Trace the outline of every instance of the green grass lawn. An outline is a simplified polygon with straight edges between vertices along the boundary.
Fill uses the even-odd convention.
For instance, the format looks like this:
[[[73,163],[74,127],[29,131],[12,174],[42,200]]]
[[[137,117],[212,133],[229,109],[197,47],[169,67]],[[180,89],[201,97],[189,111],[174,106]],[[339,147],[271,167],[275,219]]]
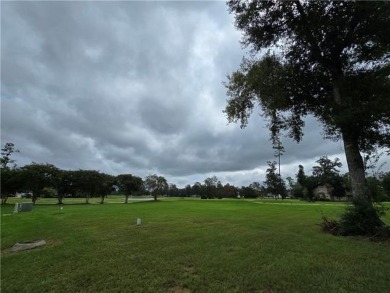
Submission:
[[[322,203],[308,204],[300,201],[165,199],[155,202],[137,202],[129,204],[113,204],[122,201],[120,197],[111,199],[112,204],[72,204],[64,205],[62,213],[58,205],[49,205],[49,201],[40,201],[31,212],[13,214],[13,204],[1,208],[1,245],[2,251],[17,242],[44,238],[48,244],[44,247],[33,250],[15,253],[1,252],[1,292],[213,292],[390,292],[390,242],[380,243],[354,237],[336,237],[321,232],[316,224],[320,222],[322,214],[336,218],[343,210],[343,203]],[[142,226],[136,226],[136,218],[142,218]],[[383,219],[390,224],[390,214]]]

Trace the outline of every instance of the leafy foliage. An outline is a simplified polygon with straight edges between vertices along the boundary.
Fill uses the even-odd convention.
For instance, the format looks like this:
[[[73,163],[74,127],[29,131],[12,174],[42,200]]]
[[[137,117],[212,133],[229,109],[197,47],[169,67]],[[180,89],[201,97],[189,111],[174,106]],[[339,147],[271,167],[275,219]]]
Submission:
[[[342,167],[342,163],[340,162],[339,158],[337,158],[333,161],[326,156],[324,156],[315,162],[319,164],[318,165],[313,167],[313,176],[325,179],[326,180],[327,179],[338,175],[340,171],[336,168],[338,168]]]
[[[217,193],[218,178],[215,176],[211,177],[209,177],[204,180],[205,192],[205,196],[210,199],[216,197]]]
[[[387,101],[390,90],[390,4],[385,2],[333,1],[294,1],[289,3],[282,1],[244,1],[232,0],[228,2],[230,12],[235,13],[235,26],[244,33],[243,44],[252,48],[254,58],[244,59],[239,70],[229,76],[226,85],[229,98],[225,111],[230,122],[240,121],[241,127],[245,127],[256,103],[262,108],[263,114],[269,121],[269,128],[273,139],[283,130],[287,131],[288,135],[298,141],[302,138],[304,125],[303,118],[309,114],[315,116],[323,124],[325,137],[336,139],[343,139],[351,178],[352,190],[355,196],[360,197],[366,196],[367,187],[364,182],[364,165],[359,151],[372,151],[378,147],[390,147],[390,105]],[[269,53],[259,58],[256,54],[265,49],[273,49],[273,54]]]
[[[159,195],[166,194],[168,190],[168,185],[167,181],[164,177],[154,174],[146,177],[144,181],[144,185],[145,189],[151,193],[154,197],[155,200],[157,200],[157,195]]]
[[[386,240],[390,239],[390,228],[383,223],[380,219],[388,208],[384,207],[383,205],[377,204],[374,209],[370,209],[366,206],[361,204],[351,204],[347,206],[340,220],[328,219],[325,215],[319,225],[322,231],[335,235],[345,235],[343,236],[351,235],[353,236],[364,235],[375,241],[380,240]]]
[[[390,238],[390,230],[379,218],[385,214],[386,208],[380,205],[376,205],[374,209],[370,209],[366,206],[361,204],[352,204],[347,207],[345,212],[342,216],[340,220],[340,233],[343,235],[368,235],[374,237],[386,238]]]
[[[32,191],[32,201],[34,205],[39,196],[41,196],[42,192],[45,187],[51,187],[56,185],[58,177],[60,170],[52,164],[39,164],[33,162],[32,164],[26,165],[21,168],[21,176],[23,183],[23,187],[27,190]]]
[[[285,184],[282,178],[276,172],[276,163],[274,160],[273,162],[269,161],[267,162],[268,166],[268,167],[266,171],[266,182],[265,180],[266,188],[267,192],[268,192],[276,196],[280,196],[283,198],[285,198],[287,194]]]
[[[116,177],[116,182],[120,192],[124,194],[125,196],[125,203],[128,203],[128,196],[133,194],[142,190],[143,185],[143,181],[142,178],[128,174],[121,174]]]
[[[228,99],[225,111],[230,122],[241,122],[241,127],[245,127],[256,103],[261,107],[263,114],[268,120],[271,138],[274,142],[281,131],[286,131],[289,136],[299,142],[303,136],[304,117],[309,114],[317,118],[323,125],[325,137],[337,140],[342,138],[348,165],[352,193],[355,200],[354,204],[364,205],[357,209],[370,217],[377,214],[369,198],[363,159],[360,152],[372,152],[379,147],[390,148],[390,103],[388,102],[390,89],[390,4],[385,2],[337,1],[251,1],[229,0],[228,4],[230,12],[235,14],[235,26],[243,32],[243,44],[252,48],[252,59],[243,59],[240,69],[230,75],[226,84]],[[263,53],[264,49],[273,50],[259,58],[256,54]]]
[[[21,172],[20,169],[12,168],[14,169],[5,168],[1,170],[1,204],[6,204],[8,197],[15,194],[18,190],[19,191],[23,183],[20,176]]]
[[[14,144],[9,142],[5,144],[5,145],[1,150],[1,154],[0,163],[1,169],[4,169],[9,168],[8,164],[14,164],[13,168],[14,167],[16,167],[15,160],[13,159],[11,159],[12,154],[16,152],[19,152],[19,150],[15,149]]]

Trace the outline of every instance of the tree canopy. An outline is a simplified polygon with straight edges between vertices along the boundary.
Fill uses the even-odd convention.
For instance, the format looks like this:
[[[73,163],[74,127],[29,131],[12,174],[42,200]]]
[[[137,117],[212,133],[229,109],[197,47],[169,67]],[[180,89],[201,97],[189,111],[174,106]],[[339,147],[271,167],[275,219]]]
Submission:
[[[327,179],[336,176],[338,176],[339,172],[340,172],[338,168],[339,168],[343,165],[342,164],[339,159],[340,158],[335,158],[334,162],[326,156],[324,156],[319,159],[315,162],[319,164],[318,165],[313,167],[313,176],[314,176]]]
[[[225,109],[229,122],[241,122],[241,127],[245,127],[256,103],[260,105],[264,116],[268,119],[272,141],[276,141],[281,132],[286,131],[288,135],[298,142],[302,139],[305,116],[311,115],[321,122],[324,130],[324,137],[343,141],[353,197],[354,207],[343,216],[340,223],[348,226],[356,220],[356,225],[341,230],[365,234],[381,228],[384,224],[380,219],[381,213],[375,210],[371,202],[369,188],[365,176],[364,163],[361,152],[371,153],[381,147],[390,149],[390,3],[377,1],[372,2],[352,1],[253,1],[229,0],[228,4],[230,12],[235,15],[235,26],[244,33],[242,43],[252,49],[252,57],[243,59],[240,68],[229,76],[226,85],[229,98]],[[355,230],[366,222],[373,226]]]
[[[276,171],[276,163],[274,160],[273,162],[269,161],[267,162],[268,166],[268,167],[266,171],[266,181],[265,181],[267,193],[268,192],[273,195],[278,197],[280,196],[283,199],[287,196],[285,184],[283,180],[280,176]]]
[[[144,181],[144,185],[145,189],[151,193],[154,197],[154,200],[157,200],[157,195],[160,194],[165,194],[168,190],[168,185],[167,181],[163,176],[159,176],[155,174],[146,177]]]
[[[140,191],[141,190],[143,185],[143,181],[142,178],[135,176],[131,174],[122,174],[117,176],[117,186],[119,187],[119,191],[125,195],[125,203],[128,203],[128,197],[136,192]]]
[[[260,105],[264,115],[268,120],[272,137],[276,137],[280,131],[287,131],[288,135],[299,142],[303,136],[304,116],[313,115],[323,124],[325,138],[343,139],[353,192],[356,198],[366,200],[366,187],[363,162],[360,152],[390,146],[390,105],[389,101],[390,81],[390,2],[332,1],[246,1],[230,0],[228,4],[230,12],[235,14],[235,26],[244,33],[242,43],[252,48],[252,58],[244,58],[239,70],[229,76],[226,85],[229,98],[225,111],[230,122],[239,122],[245,127],[256,103]],[[273,50],[267,54],[263,54],[265,50]]]

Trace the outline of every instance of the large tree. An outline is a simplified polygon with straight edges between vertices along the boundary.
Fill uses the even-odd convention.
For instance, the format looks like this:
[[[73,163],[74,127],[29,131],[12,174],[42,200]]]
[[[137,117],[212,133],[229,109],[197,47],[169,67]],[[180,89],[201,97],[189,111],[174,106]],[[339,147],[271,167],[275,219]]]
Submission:
[[[369,197],[361,153],[381,147],[390,148],[390,104],[389,100],[390,86],[390,2],[332,1],[246,1],[232,0],[227,3],[231,13],[235,13],[235,26],[243,32],[243,44],[252,48],[252,58],[243,60],[240,69],[230,75],[226,86],[230,97],[225,111],[230,122],[240,121],[242,127],[246,126],[254,105],[258,102],[269,122],[269,127],[274,138],[282,131],[287,131],[290,136],[299,142],[303,136],[304,117],[311,114],[323,124],[325,137],[343,141],[355,203],[372,209]],[[260,56],[267,49],[273,51]]]
[[[141,190],[143,185],[143,181],[142,178],[135,176],[131,174],[121,174],[116,177],[117,180],[117,184],[119,188],[119,191],[125,195],[125,202],[127,205],[129,196]]]
[[[157,201],[157,196],[162,194],[166,194],[168,190],[168,185],[167,181],[163,176],[159,176],[155,174],[146,177],[144,181],[144,186],[146,190],[150,192],[153,196],[155,201]]]
[[[312,170],[313,176],[317,177],[320,181],[319,183],[325,184],[326,183],[334,177],[339,176],[339,169],[342,165],[338,157],[333,161],[326,156],[324,156],[319,159],[315,162],[319,164],[315,166],[313,166]]]
[[[63,200],[65,196],[75,196],[77,192],[77,188],[76,175],[75,171],[69,170],[61,170],[58,172],[58,176],[56,182],[58,204],[63,204]]]
[[[96,191],[96,195],[99,196],[100,196],[100,204],[104,204],[104,201],[107,195],[111,194],[115,189],[114,186],[116,182],[116,180],[115,176],[103,173],[100,173],[101,180],[100,181]]]
[[[6,204],[7,201],[9,196],[15,196],[16,192],[20,191],[22,186],[21,175],[20,177],[21,172],[19,168],[1,168],[1,177],[0,175],[1,183],[1,205]]]
[[[213,177],[209,177],[204,180],[205,192],[208,199],[211,199],[215,197],[217,192],[218,177],[214,176]]]
[[[274,160],[273,162],[269,161],[267,162],[268,166],[268,167],[266,171],[266,179],[265,183],[267,192],[274,195],[276,199],[280,197],[279,196],[283,199],[286,197],[287,193],[284,181],[283,180],[280,175],[276,172],[276,163]]]
[[[317,181],[317,184],[323,185],[328,184],[332,186],[332,190],[331,195],[333,196],[342,197],[346,195],[346,189],[345,191],[344,181],[343,177],[338,173],[340,173],[339,168],[343,165],[337,157],[334,161],[330,159],[326,156],[324,156],[319,159],[315,162],[319,165],[313,166],[312,171],[314,182]]]
[[[47,164],[41,164],[33,162],[32,164],[26,165],[21,168],[21,174],[20,172],[21,180],[23,183],[23,187],[27,190],[32,192],[32,201],[35,205],[37,198],[41,196],[42,192],[45,187],[49,187],[56,188],[58,177],[60,170],[55,166],[51,164],[45,163]]]
[[[85,196],[86,202],[84,203],[88,204],[91,197],[95,196],[99,196],[102,198],[100,203],[104,203],[105,196],[111,192],[111,189],[114,184],[113,179],[110,175],[94,170],[76,170],[78,171],[73,171],[73,175],[74,185],[77,191]]]
[[[191,188],[192,190],[192,194],[195,195],[202,195],[202,184],[199,182],[195,182]]]

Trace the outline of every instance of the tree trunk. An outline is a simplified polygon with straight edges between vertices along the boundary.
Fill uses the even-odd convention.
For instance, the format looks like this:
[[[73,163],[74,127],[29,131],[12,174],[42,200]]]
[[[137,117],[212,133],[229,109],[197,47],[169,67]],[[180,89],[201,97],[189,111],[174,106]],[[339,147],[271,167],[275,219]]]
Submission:
[[[128,202],[128,199],[129,195],[125,195],[125,204],[129,203]]]
[[[352,138],[351,135],[343,133],[342,135],[343,139],[345,152],[351,183],[352,194],[354,199],[363,202],[367,202],[371,203],[368,192],[368,186],[365,177],[364,165],[362,157],[359,151],[358,145],[357,141]]]
[[[359,137],[354,134],[354,127],[358,126],[353,124],[352,120],[338,126],[342,136],[351,184],[353,199],[351,208],[342,215],[341,220],[341,231],[342,235],[377,235],[378,232],[383,233],[379,228],[386,226],[380,218],[380,214],[373,205],[370,198],[368,185],[365,176],[364,163],[359,148]],[[333,81],[333,93],[336,104],[340,106],[338,115],[342,115],[344,109],[339,84],[339,79],[335,78]]]
[[[344,128],[341,124],[341,133],[344,145],[344,149],[346,157],[351,185],[352,193],[354,201],[357,201],[361,203],[372,207],[372,204],[368,194],[368,186],[365,177],[364,165],[363,160],[360,153],[359,148],[358,140],[353,133],[353,127],[349,126]],[[340,91],[339,83],[339,79],[336,77],[333,82],[333,89],[334,99],[337,104],[340,105],[342,104],[342,97]]]

